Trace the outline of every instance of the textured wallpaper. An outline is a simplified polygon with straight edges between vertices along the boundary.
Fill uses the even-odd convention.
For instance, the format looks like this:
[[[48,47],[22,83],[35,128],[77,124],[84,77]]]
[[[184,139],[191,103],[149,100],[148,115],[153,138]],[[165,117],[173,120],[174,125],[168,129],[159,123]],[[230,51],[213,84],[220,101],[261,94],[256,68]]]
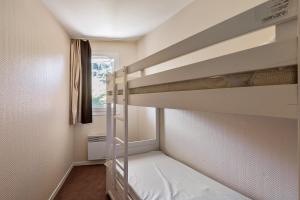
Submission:
[[[0,7],[0,200],[43,200],[48,199],[62,177],[70,166],[73,159],[73,134],[68,122],[69,104],[69,37],[39,0],[0,0]]]
[[[164,116],[165,124],[161,136],[161,147],[166,153],[179,160],[189,165],[199,171],[255,200],[297,200],[298,191],[297,150],[297,120],[252,116],[210,113],[192,111],[174,110],[167,109]]]

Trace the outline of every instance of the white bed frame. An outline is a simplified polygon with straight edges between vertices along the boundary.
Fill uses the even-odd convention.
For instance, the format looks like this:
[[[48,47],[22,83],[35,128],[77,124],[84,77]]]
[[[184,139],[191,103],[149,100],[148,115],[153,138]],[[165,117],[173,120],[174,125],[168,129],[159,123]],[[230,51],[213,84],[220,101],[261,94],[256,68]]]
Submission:
[[[299,0],[270,0],[265,3],[253,8],[208,29],[198,33],[141,60],[113,73],[113,75],[108,77],[108,83],[107,90],[113,94],[107,98],[107,132],[110,136],[110,148],[112,152],[112,187],[109,187],[107,192],[115,199],[130,199],[128,181],[128,154],[157,149],[159,145],[160,115],[161,109],[168,108],[195,110],[214,112],[267,116],[297,119],[299,125],[299,108],[298,103],[300,96],[299,88],[300,83],[294,84],[261,86],[203,90],[175,91],[156,93],[130,94],[129,90],[133,88],[190,80],[226,74],[271,68],[283,66],[298,65],[298,78],[300,74],[299,66],[300,60],[299,48],[300,44],[298,37],[299,33],[298,10]],[[235,53],[200,62],[146,76],[144,70],[150,67],[206,47],[270,26],[276,26],[276,40],[272,43]],[[128,142],[128,105],[156,107],[156,128],[157,140],[142,141],[132,144]],[[116,137],[116,119],[124,122],[124,141]],[[116,104],[123,104],[124,111],[122,117],[116,115]],[[128,80],[128,75],[140,71],[141,76],[132,80]],[[116,175],[117,166],[125,172],[121,180]],[[300,132],[298,127],[298,158],[300,158]],[[131,145],[140,146],[129,153]],[[124,160],[124,164],[120,163],[117,158],[121,156]],[[124,150],[124,155],[119,155],[120,147]],[[123,95],[118,95],[119,90],[123,91]],[[117,82],[122,76],[122,82]]]

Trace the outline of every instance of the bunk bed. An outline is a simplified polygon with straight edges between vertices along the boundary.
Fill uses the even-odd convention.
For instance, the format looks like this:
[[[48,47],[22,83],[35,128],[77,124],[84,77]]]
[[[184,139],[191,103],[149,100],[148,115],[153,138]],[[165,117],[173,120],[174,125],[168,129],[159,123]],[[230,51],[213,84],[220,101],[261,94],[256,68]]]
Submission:
[[[198,186],[212,191],[211,195],[204,192],[195,199],[249,199],[244,196],[227,188],[197,172],[157,152],[146,153],[152,150],[158,150],[160,125],[160,115],[161,109],[168,108],[251,115],[278,117],[294,119],[298,119],[298,38],[297,33],[298,23],[297,19],[298,5],[298,0],[270,0],[262,4],[190,37],[117,71],[107,77],[107,131],[110,136],[108,150],[112,152],[111,159],[107,164],[107,191],[112,199],[152,199],[152,194],[144,192],[138,185],[143,183],[134,181],[142,180],[133,177],[143,176],[143,172],[134,174],[131,170],[138,171],[137,166],[145,166],[144,173],[150,172],[147,163],[159,163],[160,158],[170,161],[175,168],[182,169],[182,173],[198,173],[197,177],[204,180]],[[195,63],[169,70],[145,76],[145,69],[213,45],[270,26],[276,26],[276,39],[271,43],[242,51]],[[156,132],[157,136],[155,140],[141,141],[133,143],[128,143],[128,105],[156,107]],[[118,120],[124,122],[124,141],[116,136],[116,124]],[[178,197],[158,197],[154,199],[194,199],[181,196],[178,192]],[[116,109],[117,104],[123,104],[123,116],[117,116]],[[129,80],[129,74],[140,72],[140,77]],[[151,178],[144,177],[143,185],[151,185]],[[180,191],[190,191],[191,187],[187,186]],[[221,191],[223,198],[217,198],[216,194]],[[160,179],[156,184],[163,184],[164,179]],[[174,181],[181,179],[174,174]],[[155,194],[161,194],[160,191],[153,189]],[[127,165],[130,160],[131,166]]]

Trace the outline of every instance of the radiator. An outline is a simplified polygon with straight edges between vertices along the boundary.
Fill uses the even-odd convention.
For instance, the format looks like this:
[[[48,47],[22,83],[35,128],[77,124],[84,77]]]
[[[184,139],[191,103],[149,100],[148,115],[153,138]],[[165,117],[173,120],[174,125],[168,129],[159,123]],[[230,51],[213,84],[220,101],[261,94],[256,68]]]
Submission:
[[[106,158],[106,136],[88,136],[88,160],[101,160]]]

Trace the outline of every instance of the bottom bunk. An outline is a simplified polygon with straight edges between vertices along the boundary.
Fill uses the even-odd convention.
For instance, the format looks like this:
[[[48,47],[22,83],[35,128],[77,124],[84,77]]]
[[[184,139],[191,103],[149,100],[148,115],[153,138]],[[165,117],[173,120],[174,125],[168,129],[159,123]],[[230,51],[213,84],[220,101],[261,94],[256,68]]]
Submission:
[[[250,200],[250,199],[215,181],[209,178],[187,166],[171,158],[159,151],[153,151],[151,152],[129,156],[129,195],[131,199],[136,200],[203,200]],[[107,191],[111,198],[116,200],[120,199],[119,194],[113,187],[112,182],[112,166],[110,160],[107,164]],[[122,170],[118,169],[118,177],[122,177]],[[117,190],[121,190],[121,188],[117,186]]]

